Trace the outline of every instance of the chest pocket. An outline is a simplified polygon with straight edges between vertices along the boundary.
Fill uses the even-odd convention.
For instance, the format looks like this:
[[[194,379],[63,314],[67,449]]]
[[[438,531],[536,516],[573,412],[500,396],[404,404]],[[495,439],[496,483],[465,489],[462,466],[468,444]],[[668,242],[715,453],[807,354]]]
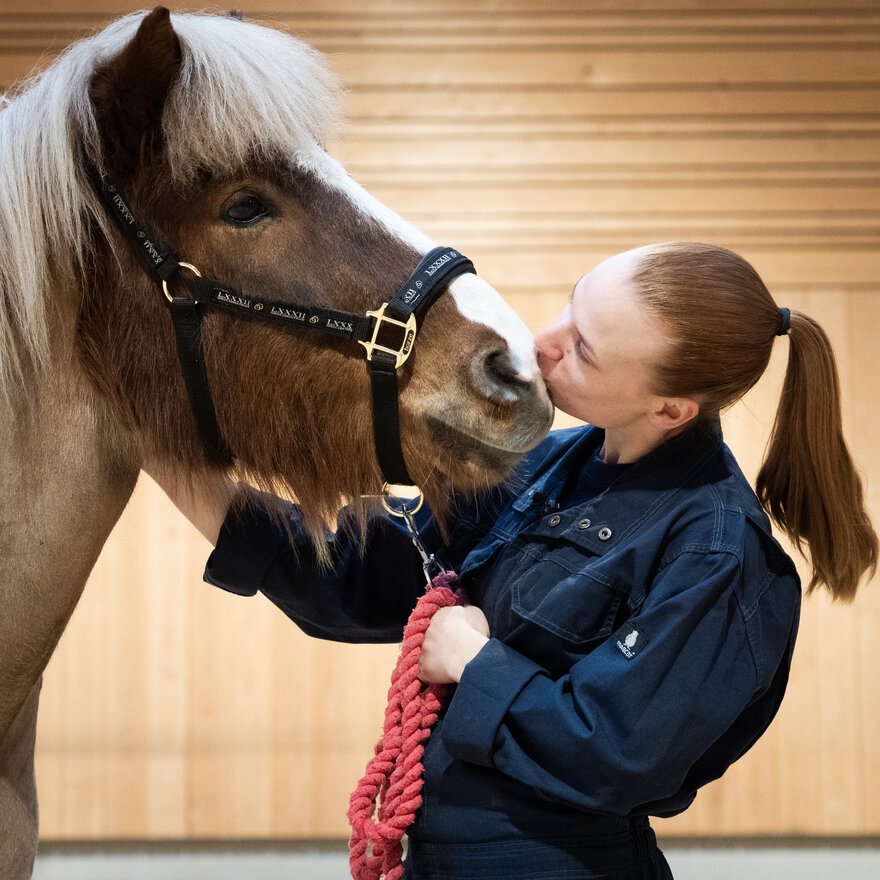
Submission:
[[[625,615],[628,590],[614,583],[603,571],[604,547],[596,547],[596,538],[567,530],[554,535],[539,527],[521,534],[518,539],[522,566],[511,582],[511,607],[514,617],[530,623],[568,643],[577,650],[582,651],[611,634],[618,625],[620,615]]]

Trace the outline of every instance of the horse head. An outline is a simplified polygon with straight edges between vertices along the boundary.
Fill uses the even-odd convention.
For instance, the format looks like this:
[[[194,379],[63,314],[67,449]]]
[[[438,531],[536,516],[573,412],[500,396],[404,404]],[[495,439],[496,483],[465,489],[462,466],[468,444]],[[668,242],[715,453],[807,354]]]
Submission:
[[[334,125],[337,86],[317,52],[287,35],[228,17],[171,14],[161,7],[142,18],[125,18],[97,37],[101,49],[81,105],[83,162],[119,182],[137,219],[170,244],[182,259],[247,296],[365,314],[389,300],[434,243],[358,186],[324,147]],[[241,476],[276,493],[294,493],[314,529],[344,501],[378,491],[383,483],[374,450],[369,378],[360,346],[206,307],[201,316],[204,358],[219,428]],[[399,371],[401,446],[408,471],[434,507],[442,508],[451,486],[464,491],[496,482],[545,434],[553,413],[535,361],[531,335],[494,289],[472,273],[456,278],[422,321],[413,353]],[[189,407],[165,299],[95,203],[91,205],[92,246],[78,320],[78,349],[93,383],[149,455],[178,463],[193,474],[227,465],[206,453]]]

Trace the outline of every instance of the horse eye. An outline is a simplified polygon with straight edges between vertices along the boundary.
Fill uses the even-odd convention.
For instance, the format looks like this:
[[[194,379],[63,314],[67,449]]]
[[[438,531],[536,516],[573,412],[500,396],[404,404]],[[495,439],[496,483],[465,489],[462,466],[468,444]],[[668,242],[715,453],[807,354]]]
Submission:
[[[223,209],[223,219],[228,223],[235,226],[250,226],[271,214],[271,208],[265,204],[261,198],[253,194],[239,195]]]

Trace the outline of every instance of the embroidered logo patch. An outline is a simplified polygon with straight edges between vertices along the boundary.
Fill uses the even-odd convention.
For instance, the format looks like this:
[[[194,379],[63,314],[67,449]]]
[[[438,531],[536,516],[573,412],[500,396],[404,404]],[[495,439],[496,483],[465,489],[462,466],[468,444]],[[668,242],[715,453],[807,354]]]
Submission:
[[[616,646],[629,661],[634,657],[644,648],[648,641],[644,634],[635,628],[631,623],[627,622],[619,632],[618,638],[616,642]]]

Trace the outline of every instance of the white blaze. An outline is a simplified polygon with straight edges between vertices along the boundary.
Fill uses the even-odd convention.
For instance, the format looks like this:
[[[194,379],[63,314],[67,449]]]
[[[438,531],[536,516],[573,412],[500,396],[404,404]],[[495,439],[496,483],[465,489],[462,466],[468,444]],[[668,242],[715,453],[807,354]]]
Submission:
[[[538,377],[539,371],[535,355],[533,336],[521,319],[494,288],[477,275],[465,274],[455,279],[448,287],[463,318],[489,326],[508,342],[513,367],[523,379],[529,381]]]
[[[374,218],[401,239],[423,254],[436,246],[435,242],[382,203],[348,175],[341,163],[322,150],[317,150],[313,155],[300,157],[301,166],[311,171],[330,186],[343,192],[363,213]]]
[[[533,380],[540,374],[534,352],[533,336],[522,321],[496,290],[478,276],[467,274],[456,278],[449,287],[459,311],[465,319],[488,326],[504,339],[509,347],[513,365],[524,380]],[[375,219],[421,254],[427,253],[436,243],[377,199],[350,177],[341,164],[321,149],[307,157],[301,157],[301,164],[331,186],[345,193],[360,210]]]

